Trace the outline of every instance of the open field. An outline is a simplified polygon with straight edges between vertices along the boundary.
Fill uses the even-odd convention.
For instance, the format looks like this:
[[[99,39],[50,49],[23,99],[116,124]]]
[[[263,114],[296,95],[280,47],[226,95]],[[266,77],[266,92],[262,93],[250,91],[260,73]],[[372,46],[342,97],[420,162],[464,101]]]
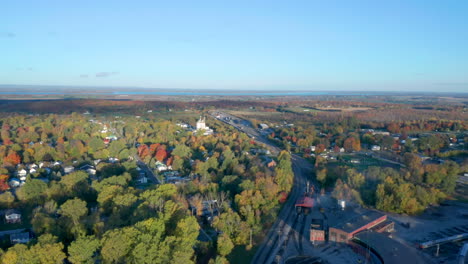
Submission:
[[[373,109],[375,108],[367,107],[314,107],[316,108],[311,108],[311,110],[328,111],[349,112],[357,112],[368,111]]]

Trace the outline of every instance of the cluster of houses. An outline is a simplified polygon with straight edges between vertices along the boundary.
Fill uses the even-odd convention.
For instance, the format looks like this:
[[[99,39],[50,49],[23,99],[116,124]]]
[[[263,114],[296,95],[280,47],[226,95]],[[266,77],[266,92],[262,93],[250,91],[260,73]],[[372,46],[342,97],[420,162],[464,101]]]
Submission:
[[[163,171],[172,170],[172,166],[169,165],[169,166],[160,161],[156,161],[155,166],[157,171],[161,172]]]
[[[10,243],[13,244],[23,243],[24,244],[29,242],[31,238],[30,237],[30,232],[29,232],[24,229],[17,229],[9,231],[4,231],[2,235],[9,235],[10,237]],[[9,225],[10,224],[21,224],[22,222],[22,216],[21,212],[15,209],[9,209],[7,210],[2,210],[0,211],[0,215],[3,219],[5,224]]]
[[[28,175],[33,175],[37,173],[40,169],[44,169],[44,170],[46,174],[47,175],[51,174],[53,166],[60,166],[63,164],[60,162],[55,162],[51,163],[47,162],[41,162],[38,164],[33,163],[31,164],[18,164],[16,168],[17,169],[14,174],[14,177],[10,178],[9,182],[9,186],[12,188],[16,188],[25,184]],[[48,181],[48,179],[44,178],[37,178],[46,181]]]
[[[71,165],[64,165],[61,161],[47,162],[40,162],[37,164],[34,163],[30,164],[18,164],[17,169],[14,173],[14,176],[10,178],[8,183],[11,188],[16,188],[21,186],[25,184],[29,175],[36,176],[35,178],[43,181],[47,183],[50,181],[47,176],[51,175],[52,171],[59,171],[63,174],[69,174],[77,170],[85,171],[93,178],[96,174],[96,167],[94,167],[102,161],[98,159],[94,160],[92,164],[87,164],[77,168]],[[45,173],[44,177],[36,177],[40,175],[35,175],[41,168]],[[109,158],[108,163],[115,163],[120,160],[116,158]],[[72,162],[77,164],[77,161]]]
[[[184,183],[190,181],[190,178],[188,177],[184,177],[180,175],[180,172],[176,171],[163,171],[162,174],[164,178],[164,182],[166,183],[179,184]]]

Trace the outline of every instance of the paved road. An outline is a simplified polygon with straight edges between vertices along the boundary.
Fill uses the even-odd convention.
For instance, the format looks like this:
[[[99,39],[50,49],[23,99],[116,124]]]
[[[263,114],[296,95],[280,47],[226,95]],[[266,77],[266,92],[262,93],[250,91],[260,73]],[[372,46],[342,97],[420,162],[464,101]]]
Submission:
[[[209,113],[212,117],[218,120],[234,127],[240,131],[246,133],[250,137],[256,142],[265,145],[270,151],[274,155],[278,155],[281,149],[279,148],[266,138],[262,136],[256,128],[252,127],[252,124],[248,121],[221,111],[213,111]]]
[[[160,184],[160,182],[152,170],[142,161],[141,160],[138,155],[135,155],[134,157],[137,162],[137,164],[146,174],[149,180],[154,184]]]

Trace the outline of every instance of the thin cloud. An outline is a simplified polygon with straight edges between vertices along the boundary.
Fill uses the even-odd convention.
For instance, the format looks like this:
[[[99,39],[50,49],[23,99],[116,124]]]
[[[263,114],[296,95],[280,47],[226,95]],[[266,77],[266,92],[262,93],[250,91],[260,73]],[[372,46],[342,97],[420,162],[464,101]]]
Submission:
[[[12,32],[1,32],[0,35],[0,37],[9,38],[15,38],[16,36],[16,34]]]
[[[106,77],[108,77],[119,74],[118,72],[98,72],[100,73],[96,73],[95,76],[99,78]]]
[[[440,86],[468,86],[468,82],[441,82],[437,83],[434,83],[435,85]]]
[[[88,76],[88,74],[82,74],[81,73],[80,78],[87,78]]]

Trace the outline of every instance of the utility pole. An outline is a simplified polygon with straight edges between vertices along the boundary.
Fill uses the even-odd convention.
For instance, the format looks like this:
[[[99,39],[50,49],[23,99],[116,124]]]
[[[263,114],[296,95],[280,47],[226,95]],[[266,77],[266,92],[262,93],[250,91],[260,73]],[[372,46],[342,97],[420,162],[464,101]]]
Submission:
[[[436,257],[440,256],[439,255],[440,244],[437,244]]]

